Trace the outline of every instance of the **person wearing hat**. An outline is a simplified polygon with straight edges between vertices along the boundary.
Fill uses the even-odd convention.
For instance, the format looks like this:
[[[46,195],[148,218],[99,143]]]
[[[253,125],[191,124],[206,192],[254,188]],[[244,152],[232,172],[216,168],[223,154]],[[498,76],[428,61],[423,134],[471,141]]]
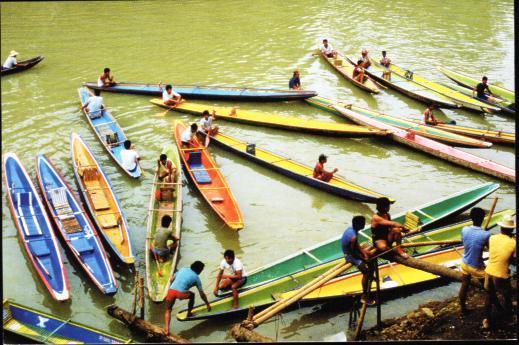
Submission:
[[[333,177],[333,174],[339,170],[336,168],[331,172],[324,170],[324,165],[327,161],[327,156],[323,154],[321,154],[318,159],[318,161],[315,167],[314,166],[313,176],[316,180],[317,179],[321,180],[325,182],[329,182]]]
[[[515,221],[513,216],[507,216],[502,221],[497,223],[501,228],[501,233],[490,236],[489,241],[489,256],[485,273],[485,281],[484,286],[487,293],[485,301],[485,311],[486,317],[483,321],[483,328],[487,329],[495,326],[492,317],[492,306],[495,305],[499,312],[506,317],[512,317],[511,287],[509,265],[511,258],[516,256],[516,240],[514,237],[513,232],[516,226]],[[504,307],[500,305],[497,295],[498,290],[502,293],[504,300]]]
[[[161,220],[161,227],[155,234],[153,243],[150,249],[152,250],[153,254],[157,256],[159,262],[164,262],[167,258],[169,254],[174,252],[174,251],[178,246],[179,239],[174,235],[173,236],[173,231],[169,227],[172,222],[172,218],[168,215],[164,215]]]
[[[361,54],[361,58],[359,59],[363,62],[360,64],[359,63],[360,67],[361,67],[365,69],[369,68],[371,64],[367,49],[362,49]]]
[[[6,60],[2,66],[2,69],[10,69],[18,65],[16,57],[19,53],[14,50],[12,50],[9,55],[9,56]]]
[[[293,76],[289,81],[289,89],[294,90],[300,90],[301,88],[301,84],[300,82],[299,71],[294,69]]]

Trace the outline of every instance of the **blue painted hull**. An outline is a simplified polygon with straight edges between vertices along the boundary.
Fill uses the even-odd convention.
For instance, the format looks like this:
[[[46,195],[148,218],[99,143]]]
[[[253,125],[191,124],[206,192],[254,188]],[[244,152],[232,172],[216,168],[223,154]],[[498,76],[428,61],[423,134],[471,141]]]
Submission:
[[[128,139],[121,128],[116,121],[114,117],[110,114],[108,110],[104,110],[102,116],[94,119],[91,119],[88,114],[84,112],[85,117],[95,132],[98,138],[108,152],[120,167],[122,169],[132,178],[139,178],[141,175],[141,170],[139,165],[132,171],[125,169],[122,164],[121,152],[124,148],[124,141]],[[106,137],[103,136],[101,129],[108,130],[114,133],[117,133],[119,140],[117,145],[113,145],[107,146]],[[87,101],[90,96],[90,94],[87,88],[79,88],[78,91],[82,106]]]
[[[40,188],[44,194],[44,198],[48,207],[49,213],[53,216],[54,222],[59,230],[63,240],[72,252],[83,269],[95,285],[99,288],[101,292],[107,295],[114,295],[117,291],[117,286],[111,266],[102,245],[99,237],[91,222],[80,203],[73,193],[72,189],[59,172],[46,156],[40,154],[37,156],[36,163],[38,180]],[[52,192],[57,189],[61,189],[68,205],[71,213],[59,215],[57,209],[52,200]],[[66,230],[71,228],[71,223],[74,218],[77,223],[76,227],[77,231],[72,233]]]
[[[255,88],[208,86],[182,85],[173,85],[173,90],[182,95],[182,97],[189,99],[214,100],[241,101],[281,101],[302,100],[311,97],[316,96],[317,92],[304,90],[300,91],[290,90],[261,89]],[[132,94],[155,96],[162,96],[163,91],[158,84],[151,84],[129,83],[122,82],[112,87],[98,87],[96,83],[89,82],[82,84],[89,88],[110,92]]]
[[[70,292],[66,272],[56,238],[53,232],[51,223],[37,191],[28,174],[16,155],[8,152],[4,157],[4,178],[10,209],[25,250],[33,265],[39,277],[51,294],[53,298],[59,301],[64,301],[70,299]]]

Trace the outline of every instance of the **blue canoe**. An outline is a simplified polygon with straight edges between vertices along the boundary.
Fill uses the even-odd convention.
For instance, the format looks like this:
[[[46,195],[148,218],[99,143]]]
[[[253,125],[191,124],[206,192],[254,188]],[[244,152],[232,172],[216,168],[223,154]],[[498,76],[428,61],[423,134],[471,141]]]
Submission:
[[[307,90],[288,90],[236,87],[210,86],[184,85],[173,85],[173,90],[180,94],[187,99],[217,100],[234,101],[264,101],[268,102],[275,101],[281,101],[302,100],[311,97],[316,96],[318,92]],[[89,82],[82,84],[89,88],[110,92],[132,94],[155,96],[162,96],[163,89],[157,84],[134,83],[128,82],[121,82],[111,87],[99,87],[96,83]]]
[[[83,112],[87,120],[95,132],[97,136],[108,152],[116,162],[127,174],[133,178],[139,178],[141,175],[141,170],[138,164],[136,166],[134,170],[126,170],[122,163],[121,152],[124,148],[124,141],[128,139],[114,117],[106,110],[88,113],[84,110]],[[92,94],[88,89],[83,87],[78,89],[81,104],[84,105],[85,103]],[[110,136],[113,140],[109,140]]]
[[[58,344],[120,344],[131,343],[132,339],[127,339],[113,335],[79,323],[62,319],[46,313],[7,300],[3,300],[3,327],[4,331],[20,336],[24,338],[43,343]]]
[[[37,174],[38,182],[49,211],[53,218],[54,222],[64,241],[88,276],[101,292],[107,295],[114,295],[117,291],[117,283],[107,256],[102,246],[98,234],[73,191],[62,175],[53,164],[45,155],[39,154],[36,159]]]
[[[64,301],[70,299],[70,290],[66,272],[56,238],[53,231],[52,226],[37,191],[26,170],[13,152],[4,154],[3,166],[4,180],[10,209],[24,247],[39,277],[56,301]]]

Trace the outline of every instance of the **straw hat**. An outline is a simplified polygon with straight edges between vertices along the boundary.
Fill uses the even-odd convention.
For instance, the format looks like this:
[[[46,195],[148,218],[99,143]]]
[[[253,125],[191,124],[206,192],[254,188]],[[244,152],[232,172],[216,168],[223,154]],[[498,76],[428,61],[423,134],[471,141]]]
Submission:
[[[501,222],[499,222],[496,224],[504,228],[515,229],[516,227],[515,220],[513,216],[509,215],[505,217],[504,218]]]
[[[19,53],[14,50],[12,50],[9,55],[10,57],[17,56]]]

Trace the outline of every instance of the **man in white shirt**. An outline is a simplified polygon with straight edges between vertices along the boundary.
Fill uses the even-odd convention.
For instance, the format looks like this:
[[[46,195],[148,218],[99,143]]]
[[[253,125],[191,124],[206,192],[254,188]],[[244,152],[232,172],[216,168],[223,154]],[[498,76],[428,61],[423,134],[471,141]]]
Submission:
[[[181,95],[176,92],[172,89],[172,85],[168,84],[163,92],[162,96],[164,104],[170,106],[174,107],[181,103],[182,100]]]
[[[212,136],[218,133],[218,126],[216,126],[212,127],[212,122],[217,119],[216,118],[216,113],[214,109],[211,116],[209,116],[209,112],[208,110],[204,110],[203,115],[202,113],[203,117],[200,121],[200,125],[201,129],[203,132]]]
[[[247,274],[243,265],[239,259],[235,258],[235,254],[233,250],[228,249],[224,253],[224,258],[220,264],[220,269],[216,281],[216,285],[213,292],[218,297],[218,290],[222,290],[222,291],[230,289],[232,290],[233,300],[232,308],[234,309],[238,308],[238,293],[237,289],[245,284],[247,280]],[[225,270],[229,270],[231,274],[227,275],[223,275]]]
[[[131,149],[131,141],[127,139],[124,143],[124,148],[121,152],[121,156],[122,164],[123,167],[130,172],[132,172],[136,170],[138,166],[138,161],[140,160],[140,156],[138,154],[135,150]]]
[[[103,74],[100,75],[97,82],[97,86],[100,87],[106,87],[115,86],[116,84],[115,79],[114,81],[114,76],[110,74],[110,68],[106,67],[108,68],[104,68]]]
[[[322,46],[321,44],[320,50],[326,57],[331,58],[336,58],[337,54],[338,53],[334,51],[332,46],[329,44],[327,39],[324,39],[323,42]]]
[[[188,147],[186,148],[192,147],[196,147],[197,145],[195,141],[194,142],[194,137],[198,129],[198,125],[196,123],[192,123],[190,127],[187,127],[181,135],[181,141],[182,147]]]
[[[97,118],[102,116],[103,114],[103,109],[105,108],[103,104],[103,99],[100,95],[100,91],[98,90],[94,90],[94,95],[90,96],[87,100],[83,105],[81,109],[86,111],[90,118]]]
[[[16,57],[19,53],[13,50],[12,50],[9,55],[9,56],[4,63],[2,67],[2,69],[10,69],[18,65]]]

